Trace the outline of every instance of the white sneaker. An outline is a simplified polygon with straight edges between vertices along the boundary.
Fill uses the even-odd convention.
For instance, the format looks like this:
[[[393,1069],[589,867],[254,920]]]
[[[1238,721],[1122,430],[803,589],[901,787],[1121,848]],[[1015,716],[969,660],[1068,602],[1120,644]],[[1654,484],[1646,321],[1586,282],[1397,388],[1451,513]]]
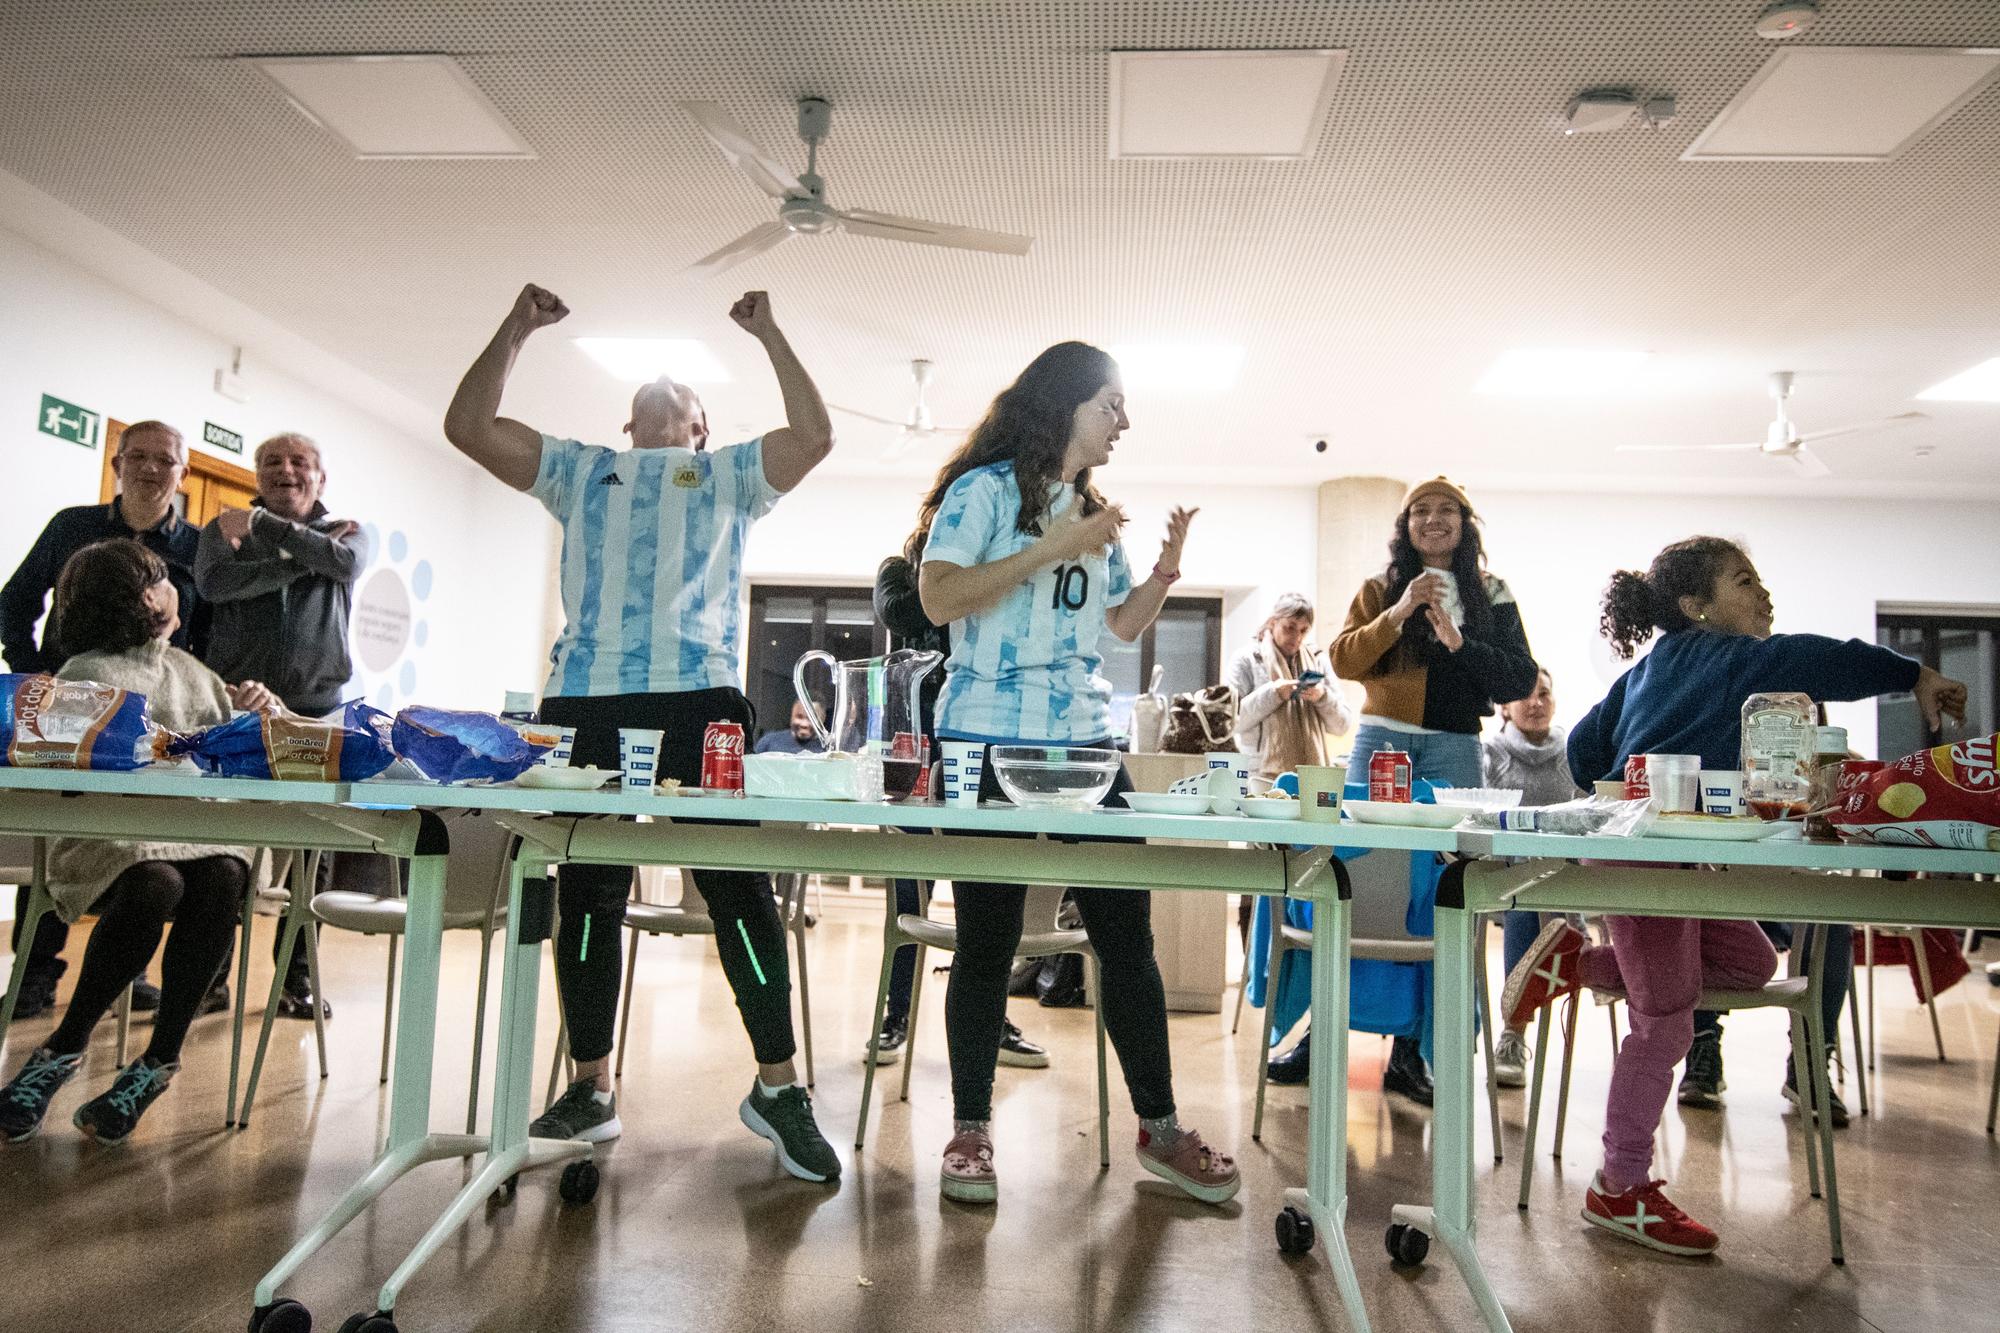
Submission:
[[[1527,1080],[1526,1071],[1529,1055],[1523,1035],[1510,1030],[1503,1030],[1494,1049],[1492,1071],[1496,1084],[1501,1087],[1518,1088],[1525,1086]]]

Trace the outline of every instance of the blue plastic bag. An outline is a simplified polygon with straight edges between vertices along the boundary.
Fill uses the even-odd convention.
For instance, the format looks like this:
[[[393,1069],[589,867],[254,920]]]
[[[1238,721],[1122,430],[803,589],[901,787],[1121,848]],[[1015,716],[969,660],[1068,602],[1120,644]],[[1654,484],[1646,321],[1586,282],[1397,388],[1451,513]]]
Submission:
[[[451,784],[508,782],[538,762],[553,747],[528,741],[515,728],[492,714],[412,705],[401,710],[395,717],[391,736],[396,754],[411,763],[428,780]]]
[[[155,752],[155,729],[149,718],[146,696],[95,681],[61,680],[46,674],[0,674],[0,765],[107,771],[131,771],[151,763]]]
[[[337,721],[249,713],[170,743],[168,753],[187,756],[207,771],[229,777],[265,779],[351,782],[373,777],[394,762],[389,715],[358,700],[347,703]]]

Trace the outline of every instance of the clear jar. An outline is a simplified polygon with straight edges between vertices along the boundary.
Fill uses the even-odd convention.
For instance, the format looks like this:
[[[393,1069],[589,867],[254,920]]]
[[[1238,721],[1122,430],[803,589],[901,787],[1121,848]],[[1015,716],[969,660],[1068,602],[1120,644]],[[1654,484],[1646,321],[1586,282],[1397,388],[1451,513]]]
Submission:
[[[1838,834],[1828,817],[1837,800],[1839,775],[1842,765],[1849,757],[1846,729],[1841,727],[1821,726],[1816,729],[1816,739],[1810,771],[1811,779],[1810,809],[1803,832],[1807,840],[1838,841]]]

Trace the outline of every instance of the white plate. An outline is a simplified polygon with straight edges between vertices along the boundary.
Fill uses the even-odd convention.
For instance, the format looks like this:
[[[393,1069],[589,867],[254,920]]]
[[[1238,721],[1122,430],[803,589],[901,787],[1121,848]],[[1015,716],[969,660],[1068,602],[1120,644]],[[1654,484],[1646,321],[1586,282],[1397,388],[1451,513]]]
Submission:
[[[1242,813],[1253,818],[1272,820],[1296,820],[1299,816],[1301,807],[1298,799],[1262,798],[1244,799],[1240,804]]]
[[[1517,790],[1480,787],[1448,788],[1434,786],[1432,790],[1433,801],[1439,805],[1467,808],[1483,811],[1495,811],[1519,807],[1523,793]]]
[[[1437,829],[1453,828],[1467,816],[1464,808],[1428,804],[1350,800],[1343,803],[1343,808],[1356,822]]]
[[[1687,840],[1736,841],[1753,841],[1773,836],[1795,822],[1785,821],[1766,821],[1754,819],[1680,818],[1663,815],[1655,820],[1647,832],[1647,836]]]
[[[1144,793],[1130,792],[1123,797],[1130,809],[1142,813],[1169,815],[1199,815],[1209,812],[1211,797],[1197,794]]]
[[[592,767],[553,767],[539,764],[524,771],[514,779],[514,784],[521,787],[573,790],[592,790],[620,776],[619,771]]]

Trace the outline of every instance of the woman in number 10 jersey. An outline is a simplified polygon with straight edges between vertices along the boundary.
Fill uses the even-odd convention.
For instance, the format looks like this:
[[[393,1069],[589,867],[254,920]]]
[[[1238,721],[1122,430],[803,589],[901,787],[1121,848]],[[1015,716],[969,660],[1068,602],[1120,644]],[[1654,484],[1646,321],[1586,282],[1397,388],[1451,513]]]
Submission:
[[[941,472],[922,505],[917,528],[927,534],[920,564],[920,595],[928,618],[952,629],[953,647],[935,719],[940,740],[1109,747],[1108,690],[1097,678],[1103,632],[1133,642],[1154,621],[1178,572],[1191,510],[1174,510],[1152,573],[1135,585],[1118,533],[1125,515],[1095,490],[1090,479],[1129,424],[1118,366],[1105,352],[1070,341],[1044,350],[997,399]],[[1074,896],[1099,964],[1104,1025],[1118,1053],[1139,1126],[1137,1153],[1141,1166],[1207,1203],[1223,1203],[1240,1187],[1236,1164],[1176,1121],[1163,986],[1153,951],[1148,894],[1135,889],[1076,889]],[[940,1189],[950,1199],[978,1204],[998,1198],[990,1125],[993,1082],[1011,960],[1023,931],[1023,885],[959,881],[955,894],[958,938],[946,1008],[956,1131],[944,1151]],[[1104,803],[1121,807],[1131,784],[1122,768]],[[990,763],[982,779],[982,796],[1000,795]]]

